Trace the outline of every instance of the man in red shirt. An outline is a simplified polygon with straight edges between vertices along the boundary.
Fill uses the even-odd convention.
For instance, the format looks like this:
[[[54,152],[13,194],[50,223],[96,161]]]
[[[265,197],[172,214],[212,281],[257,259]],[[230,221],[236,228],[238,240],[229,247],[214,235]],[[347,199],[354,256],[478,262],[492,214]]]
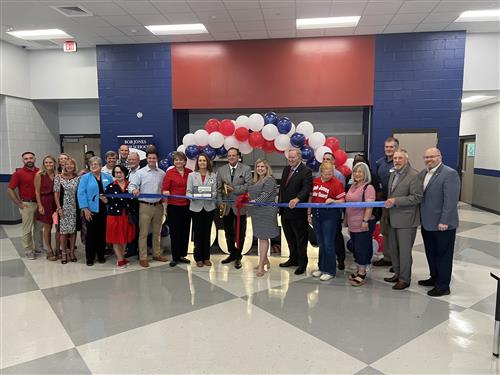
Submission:
[[[28,151],[22,154],[23,168],[18,168],[12,176],[9,183],[8,189],[8,193],[12,201],[18,206],[22,219],[22,241],[28,259],[36,259],[36,252],[41,252],[42,246],[42,225],[35,218],[37,210],[37,205],[35,193],[34,180],[35,176],[39,169],[35,167],[36,158],[33,152]]]

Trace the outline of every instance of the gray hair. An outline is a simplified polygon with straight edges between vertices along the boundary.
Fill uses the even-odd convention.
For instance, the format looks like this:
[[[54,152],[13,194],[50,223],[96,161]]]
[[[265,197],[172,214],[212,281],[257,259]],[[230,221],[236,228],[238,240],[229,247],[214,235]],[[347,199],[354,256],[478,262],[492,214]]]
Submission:
[[[363,162],[358,162],[353,168],[352,173],[354,176],[354,172],[358,169],[362,169],[364,174],[364,183],[371,183],[371,173],[370,169],[367,164]],[[353,175],[353,179],[354,181],[354,177]]]
[[[292,152],[296,152],[297,154],[297,156],[301,157],[301,150],[296,148],[293,148],[288,150],[288,154],[290,154]]]
[[[89,167],[92,163],[97,162],[101,167],[102,165],[102,160],[101,158],[97,156],[95,156],[91,157],[88,161],[88,163]]]
[[[140,160],[140,157],[138,153],[136,152],[130,152],[128,156],[128,157],[135,156]]]

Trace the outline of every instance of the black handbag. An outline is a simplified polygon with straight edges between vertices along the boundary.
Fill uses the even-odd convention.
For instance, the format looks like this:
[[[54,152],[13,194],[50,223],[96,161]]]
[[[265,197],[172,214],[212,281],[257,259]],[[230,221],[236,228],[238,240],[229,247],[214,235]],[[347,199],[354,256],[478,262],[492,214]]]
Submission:
[[[310,243],[313,247],[319,247],[315,232],[312,226],[308,224],[308,239]]]

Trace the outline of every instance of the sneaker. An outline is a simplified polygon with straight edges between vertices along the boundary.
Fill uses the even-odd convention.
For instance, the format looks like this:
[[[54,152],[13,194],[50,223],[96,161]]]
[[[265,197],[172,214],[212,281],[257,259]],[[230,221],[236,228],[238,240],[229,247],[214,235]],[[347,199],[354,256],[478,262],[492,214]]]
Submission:
[[[327,281],[335,277],[335,276],[325,273],[321,275],[320,278],[321,281]]]
[[[35,251],[30,251],[32,252],[26,252],[26,255],[27,259],[31,260],[35,260],[36,259],[36,255]]]
[[[312,276],[315,277],[321,277],[323,273],[320,270],[316,270],[312,272]]]
[[[124,260],[120,261],[117,262],[117,267],[120,269],[125,269],[127,266],[127,262]]]

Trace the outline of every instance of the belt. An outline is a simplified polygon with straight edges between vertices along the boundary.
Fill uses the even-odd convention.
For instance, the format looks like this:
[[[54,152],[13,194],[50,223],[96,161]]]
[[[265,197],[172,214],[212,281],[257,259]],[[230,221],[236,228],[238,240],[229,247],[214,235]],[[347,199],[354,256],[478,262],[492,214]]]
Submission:
[[[143,201],[138,201],[142,204],[144,204],[152,206],[156,206],[161,204],[161,202],[160,201],[152,203]]]
[[[25,202],[35,203],[36,201],[36,199],[29,200],[27,199],[20,199],[24,202]]]

